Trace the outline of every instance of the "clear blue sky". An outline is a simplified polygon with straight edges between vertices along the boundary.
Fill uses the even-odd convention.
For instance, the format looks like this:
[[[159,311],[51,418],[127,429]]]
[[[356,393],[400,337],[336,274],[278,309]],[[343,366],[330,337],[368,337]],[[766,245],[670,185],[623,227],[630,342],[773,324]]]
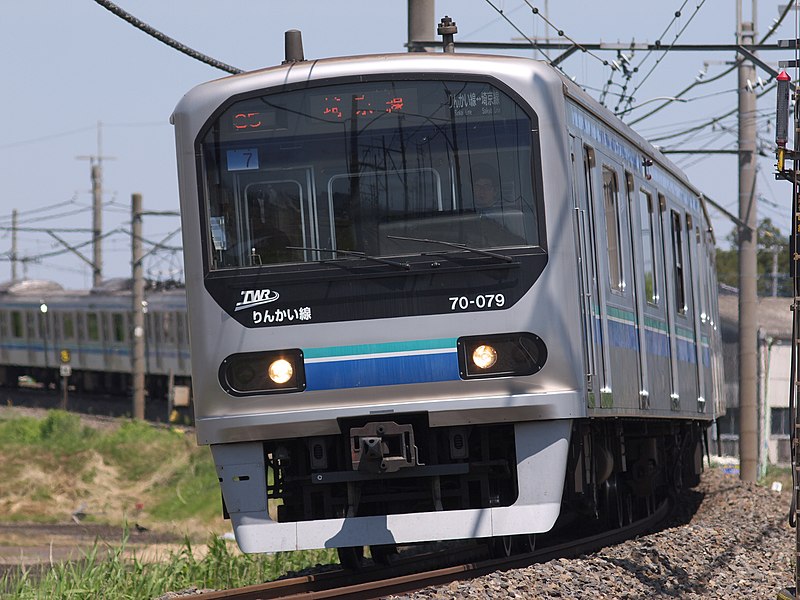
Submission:
[[[178,210],[173,131],[167,120],[180,97],[194,85],[226,74],[169,48],[111,14],[91,0],[41,0],[18,2],[0,1],[0,50],[4,59],[0,107],[0,226],[9,226],[12,208],[20,210],[20,227],[91,227],[89,162],[75,157],[97,154],[97,122],[102,122],[102,152],[108,157],[104,165],[104,231],[129,227],[131,193],[142,192],[146,210]],[[291,2],[244,0],[171,0],[167,1],[117,0],[119,5],[147,23],[191,47],[244,70],[276,65],[283,59],[283,31],[294,27],[303,30],[306,58],[372,53],[403,52],[407,34],[406,2],[374,2],[298,0]],[[660,37],[666,46],[687,23],[679,43],[733,43],[735,39],[735,2],[719,0],[605,1],[549,0],[549,20],[577,41],[652,42]],[[646,138],[687,128],[736,108],[736,71],[715,83],[699,86],[687,95],[691,102],[675,104],[636,126]],[[728,53],[668,53],[635,94],[637,104],[659,96],[671,96],[693,81],[707,60],[709,76],[721,72],[734,57]],[[507,41],[521,36],[484,0],[436,0],[436,16],[451,15],[460,27],[456,41]],[[737,200],[737,161],[735,155],[675,159],[699,188],[735,213]],[[791,187],[772,178],[774,157],[761,158],[758,184],[761,217],[769,217],[787,232]],[[69,253],[26,266],[28,277],[54,280],[69,288],[87,287],[92,282],[89,267]],[[576,53],[563,64],[565,71],[597,98],[612,71],[590,55]],[[522,0],[491,0],[528,36],[554,35]],[[130,276],[130,241],[126,235],[112,235],[104,242],[104,276]],[[725,129],[703,130],[683,147],[736,148],[736,121],[734,116],[724,120]],[[36,256],[60,248],[46,233],[20,232],[18,249],[21,256]],[[759,135],[771,153],[774,133],[767,123],[774,113],[774,93],[759,100]],[[176,218],[148,217],[144,224],[145,238],[159,240],[180,226]],[[778,14],[778,1],[761,0],[757,26],[760,38]],[[164,277],[169,270],[182,268],[181,256],[147,261],[151,277]],[[648,55],[627,89],[630,93],[663,53]],[[795,37],[796,15],[792,13],[771,40]],[[714,218],[717,237],[723,243],[731,225],[723,218]],[[10,234],[0,229],[0,256],[10,250]],[[771,51],[761,57],[773,65],[791,55]],[[89,240],[87,233],[62,234],[74,245]],[[0,262],[0,282],[10,278],[10,262]],[[615,74],[610,92],[620,92],[621,75]],[[635,66],[646,57],[640,51],[631,58]],[[544,13],[544,0],[530,1]],[[629,114],[643,114],[654,102]],[[683,14],[666,29],[681,6]],[[606,104],[615,107],[615,96],[609,95]],[[750,2],[745,2],[745,16],[749,18]],[[615,59],[615,54],[604,52],[602,58]],[[168,243],[180,245],[179,234]]]

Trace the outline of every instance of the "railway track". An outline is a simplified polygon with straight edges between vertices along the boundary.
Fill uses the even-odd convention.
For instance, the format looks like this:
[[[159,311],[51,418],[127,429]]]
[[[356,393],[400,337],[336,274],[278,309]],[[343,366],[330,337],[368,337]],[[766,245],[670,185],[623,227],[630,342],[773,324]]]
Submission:
[[[201,594],[195,597],[204,600],[257,600],[280,599],[284,600],[361,599],[378,598],[394,594],[401,594],[429,587],[447,584],[459,580],[478,577],[500,570],[516,569],[558,558],[578,556],[631,538],[651,530],[669,515],[670,503],[665,500],[652,515],[620,528],[571,541],[556,543],[534,551],[505,558],[487,559],[488,550],[482,545],[445,552],[448,566],[443,566],[443,553],[437,552],[398,559],[394,564],[366,568],[357,572],[339,571],[280,580],[236,589]]]

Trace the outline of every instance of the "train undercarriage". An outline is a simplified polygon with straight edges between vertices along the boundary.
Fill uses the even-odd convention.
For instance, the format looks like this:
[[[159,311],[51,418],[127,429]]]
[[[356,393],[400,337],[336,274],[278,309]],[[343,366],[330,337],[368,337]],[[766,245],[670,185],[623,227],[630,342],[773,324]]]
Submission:
[[[514,424],[497,424],[430,428],[423,413],[389,421],[341,420],[341,435],[264,442],[267,490],[272,520],[283,523],[328,519],[506,507],[513,505],[520,494]],[[700,482],[705,423],[697,421],[618,419],[585,419],[572,422],[560,513],[553,532],[564,531],[579,523],[581,528],[614,529],[650,515],[664,499]],[[532,549],[534,543],[532,534],[488,539],[495,554],[507,554],[516,550]],[[344,562],[353,566],[361,557],[361,548],[339,550]],[[386,557],[387,546],[378,544],[372,548],[373,557]]]

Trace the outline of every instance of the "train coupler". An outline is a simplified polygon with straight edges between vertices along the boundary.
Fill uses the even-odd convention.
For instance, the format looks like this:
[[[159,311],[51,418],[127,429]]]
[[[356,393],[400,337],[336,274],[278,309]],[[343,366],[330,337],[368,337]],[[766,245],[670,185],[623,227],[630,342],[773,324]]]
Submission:
[[[353,470],[375,473],[393,473],[401,469],[418,466],[417,453],[412,425],[399,425],[394,422],[376,422],[367,424],[363,427],[351,428],[350,433],[350,442],[352,465]]]

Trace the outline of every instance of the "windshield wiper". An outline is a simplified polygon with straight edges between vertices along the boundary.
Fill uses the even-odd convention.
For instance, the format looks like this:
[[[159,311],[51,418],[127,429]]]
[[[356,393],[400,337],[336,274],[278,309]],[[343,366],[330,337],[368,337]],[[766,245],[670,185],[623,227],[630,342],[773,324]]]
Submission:
[[[305,247],[287,246],[286,249],[291,250],[298,250],[324,252],[335,254],[340,254],[357,257],[366,260],[401,268],[405,270],[410,270],[411,266],[406,262],[399,262],[379,257],[368,255],[364,252],[336,249],[312,247]]]
[[[501,260],[505,262],[513,262],[513,258],[509,256],[503,255],[489,251],[472,247],[459,243],[440,240],[388,235],[387,237],[391,239],[401,240],[443,245],[460,249]]]

